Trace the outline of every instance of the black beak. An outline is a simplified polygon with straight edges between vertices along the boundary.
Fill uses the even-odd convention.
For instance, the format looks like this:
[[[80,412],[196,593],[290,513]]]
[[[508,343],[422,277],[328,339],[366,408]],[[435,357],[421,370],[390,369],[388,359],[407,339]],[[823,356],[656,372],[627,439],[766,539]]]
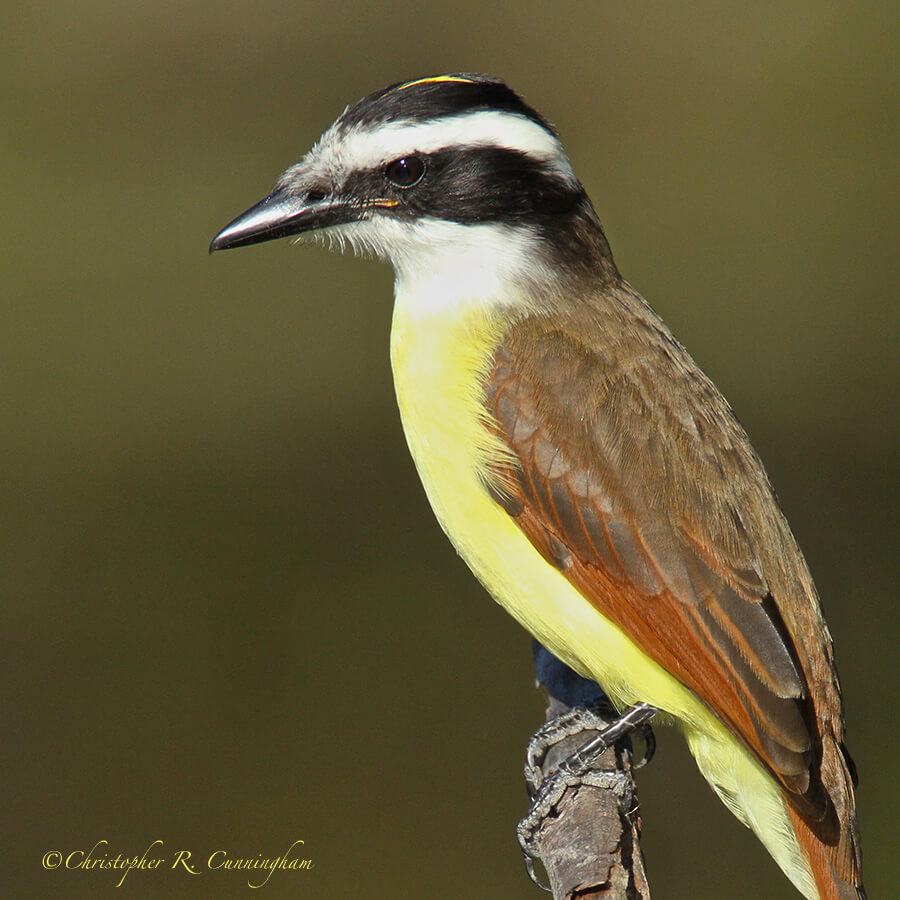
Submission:
[[[330,202],[326,200],[309,201],[302,196],[297,196],[281,187],[234,219],[213,238],[209,248],[209,252],[245,246],[357,220],[362,217],[360,206],[344,202]]]

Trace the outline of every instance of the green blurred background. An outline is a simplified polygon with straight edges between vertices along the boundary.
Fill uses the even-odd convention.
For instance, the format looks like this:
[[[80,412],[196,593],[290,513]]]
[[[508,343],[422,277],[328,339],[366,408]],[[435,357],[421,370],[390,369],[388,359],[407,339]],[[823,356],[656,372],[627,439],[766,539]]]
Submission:
[[[838,647],[853,751],[862,775],[859,797],[870,897],[891,897],[896,849],[898,437],[898,4],[894,2],[410,3],[51,0],[5,6],[0,15],[0,194],[3,198],[0,444],[4,818],[2,879],[7,897],[246,898],[242,873],[133,872],[116,894],[114,872],[44,871],[40,856],[109,841],[112,853],[139,854],[156,838],[201,860],[220,847],[235,856],[275,855],[301,837],[313,872],[275,874],[263,890],[268,897],[541,897],[525,880],[513,826],[526,807],[520,769],[526,737],[542,718],[543,698],[533,687],[529,639],[476,585],[434,523],[406,451],[393,399],[387,354],[392,275],[385,266],[277,243],[207,258],[207,242],[222,225],[259,198],[348,103],[392,81],[448,70],[487,71],[505,78],[554,121],[597,207],[623,273],[647,296],[729,397],[763,457],[814,572]],[[675,734],[661,733],[658,757],[639,777],[654,898],[789,898],[796,895],[752,837],[712,798]]]

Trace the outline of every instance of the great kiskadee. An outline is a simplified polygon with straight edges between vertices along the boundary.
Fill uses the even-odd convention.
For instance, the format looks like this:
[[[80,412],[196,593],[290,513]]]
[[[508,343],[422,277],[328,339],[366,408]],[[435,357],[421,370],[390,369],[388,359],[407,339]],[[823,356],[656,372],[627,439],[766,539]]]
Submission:
[[[581,675],[598,681],[618,707],[648,702],[680,727],[705,778],[732,812],[754,831],[800,893],[816,900],[863,899],[852,763],[845,747],[842,703],[831,642],[810,573],[757,456],[727,402],[645,301],[619,274],[595,211],[549,122],[500,81],[483,75],[448,74],[393,85],[349,106],[300,162],[281,175],[273,192],[219,232],[210,252],[287,236],[310,235],[391,261],[397,275],[390,350],[397,397],[408,445],[438,522],[487,591],[547,648]]]

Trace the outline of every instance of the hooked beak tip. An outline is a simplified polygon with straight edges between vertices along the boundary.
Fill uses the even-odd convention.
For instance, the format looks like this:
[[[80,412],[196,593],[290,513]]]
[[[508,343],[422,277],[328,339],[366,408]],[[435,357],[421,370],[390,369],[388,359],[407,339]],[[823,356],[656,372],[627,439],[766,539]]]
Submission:
[[[302,199],[281,187],[226,225],[212,240],[209,246],[209,254],[222,250],[240,247],[284,237],[289,237],[356,221],[364,217],[370,207],[392,208],[398,202],[385,199],[374,202],[367,206],[340,200],[329,201]]]
[[[212,240],[209,246],[209,253],[239,247],[283,237],[301,230],[300,222],[307,218],[307,209],[285,191],[277,190],[237,217],[220,231]]]

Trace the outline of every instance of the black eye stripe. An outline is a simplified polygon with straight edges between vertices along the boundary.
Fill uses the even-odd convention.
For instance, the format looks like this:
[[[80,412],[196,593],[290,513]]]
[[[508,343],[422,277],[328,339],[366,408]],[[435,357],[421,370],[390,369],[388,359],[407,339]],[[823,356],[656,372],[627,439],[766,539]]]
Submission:
[[[412,153],[376,167],[359,169],[348,174],[340,189],[341,196],[366,208],[368,218],[383,217],[408,222],[426,219],[463,224],[499,223],[530,229],[579,265],[595,251],[585,245],[584,235],[600,225],[582,185],[576,180],[560,173],[550,161],[538,159],[525,152],[505,148],[462,145],[447,147],[428,153]],[[425,175],[409,190],[395,185],[387,178],[387,166],[413,156],[422,160]],[[582,229],[586,222],[592,223],[586,232]]]
[[[360,170],[349,176],[342,189],[346,196],[364,200],[387,196],[397,198],[397,205],[383,208],[381,214],[405,220],[427,217],[462,223],[499,222],[540,225],[554,223],[558,230],[560,219],[576,214],[587,202],[583,187],[577,182],[560,175],[550,163],[510,149],[489,147],[449,147],[431,153],[409,154],[375,168]],[[412,158],[420,162],[423,175],[407,170]]]
[[[357,170],[349,175],[340,190],[343,195],[363,203],[387,197],[395,201],[389,205],[376,206],[379,215],[406,221],[428,218],[466,224],[496,222],[527,226],[546,232],[548,239],[565,238],[563,223],[581,215],[593,215],[588,199],[580,183],[559,173],[550,162],[508,148],[452,146],[429,153],[411,153],[376,167]],[[409,185],[389,180],[387,167],[412,158],[422,161],[424,176]]]
[[[342,189],[348,196],[360,198],[382,197],[386,186],[403,191],[402,203],[391,214],[408,218],[427,216],[455,221],[501,221],[505,219],[570,213],[580,205],[585,196],[583,187],[577,182],[562,176],[549,163],[512,149],[489,147],[449,147],[430,153],[401,156],[376,168],[359,170],[349,176]]]

